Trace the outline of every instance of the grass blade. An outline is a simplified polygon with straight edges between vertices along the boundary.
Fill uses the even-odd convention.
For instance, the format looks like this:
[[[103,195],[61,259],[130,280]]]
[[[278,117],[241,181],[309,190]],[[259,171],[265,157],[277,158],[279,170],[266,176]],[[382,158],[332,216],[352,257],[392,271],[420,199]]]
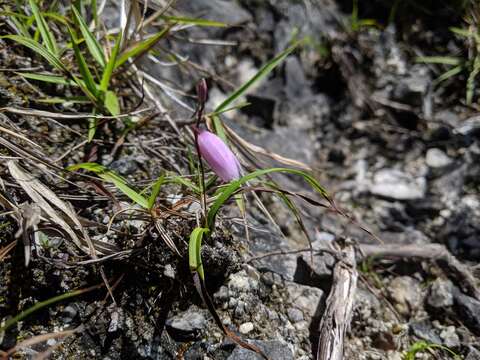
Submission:
[[[466,90],[466,103],[467,105],[471,105],[473,100],[473,97],[475,89],[475,81],[480,71],[480,56],[476,56],[476,57],[473,63],[473,67],[467,79]]]
[[[207,19],[195,18],[185,17],[169,16],[163,15],[165,16],[160,16],[160,18],[166,21],[170,21],[182,24],[189,24],[198,26],[219,27],[226,27],[229,25],[227,24],[222,22],[209,20]]]
[[[242,178],[233,181],[222,190],[208,211],[207,216],[207,224],[209,229],[213,230],[215,221],[216,214],[224,203],[236,192],[240,189],[242,185],[249,181],[267,174],[277,172],[285,173],[302,176],[306,182],[327,201],[331,202],[327,192],[311,175],[303,171],[294,169],[284,168],[270,168],[255,171],[242,177]]]
[[[150,195],[148,199],[148,208],[151,209],[152,209],[155,204],[156,199],[158,196],[160,192],[161,187],[163,184],[165,179],[165,175],[162,175],[156,180],[152,187],[152,190]]]
[[[230,106],[235,101],[247,92],[250,87],[259,81],[270,73],[274,69],[291,53],[296,49],[299,44],[299,41],[279,54],[267,63],[261,67],[261,68],[255,75],[242,85],[236,90],[226,99],[219,105],[215,108],[214,112],[217,113],[221,112]],[[213,116],[213,120],[216,132],[222,139],[222,140],[226,141],[226,136],[221,122],[218,116]]]
[[[171,26],[167,26],[159,32],[145,40],[138,43],[133,46],[122,53],[120,55],[116,61],[114,68],[116,69],[122,65],[128,60],[132,58],[137,58],[139,57],[148,51],[159,41],[165,36],[166,36],[171,28]]]
[[[195,193],[197,194],[201,194],[201,189],[190,180],[181,176],[173,174],[167,174],[171,176],[171,178],[167,180],[166,179],[166,183],[172,183],[182,185],[189,189]]]
[[[201,280],[204,281],[205,279],[204,271],[201,256],[201,247],[203,236],[209,232],[209,229],[197,227],[191,233],[188,247],[189,255],[189,265],[191,272],[197,272]]]
[[[104,92],[106,92],[109,86],[112,74],[115,67],[116,62],[122,39],[122,32],[120,31],[115,42],[114,49],[113,47],[112,53],[106,65],[103,73],[102,76],[100,84],[100,90]]]
[[[58,84],[65,85],[73,86],[77,86],[77,84],[73,81],[65,78],[61,76],[52,75],[48,74],[44,74],[26,73],[16,72],[16,74],[28,79]]]
[[[80,289],[65,293],[40,302],[35,303],[33,306],[23,311],[14,317],[6,321],[4,325],[0,329],[0,333],[4,332],[7,329],[18,322],[24,319],[31,314],[45,307],[60,301],[73,297],[78,296],[83,294],[100,288],[104,286],[103,282],[102,284],[89,287],[84,289]]]
[[[109,111],[112,116],[115,116],[120,114],[120,107],[118,98],[116,94],[112,91],[108,90],[105,94],[104,107]]]
[[[60,70],[64,72],[68,72],[68,71],[61,61],[58,56],[51,52],[46,48],[34,40],[30,38],[18,35],[6,35],[1,38],[6,38],[14,41],[29,48],[47,60],[51,65]]]
[[[98,97],[98,92],[97,87],[86,61],[79,48],[76,35],[70,27],[68,29],[72,41],[72,45],[79,70],[82,76],[82,80],[84,81],[86,87],[93,96],[97,99]]]
[[[451,77],[456,75],[462,72],[463,70],[463,66],[461,65],[454,67],[440,75],[433,83],[435,86]]]
[[[95,163],[82,163],[67,167],[67,171],[74,171],[80,169],[82,169],[96,173],[99,177],[106,181],[113,183],[120,191],[136,203],[145,209],[149,209],[149,203],[147,199],[131,188],[127,185],[127,181],[122,177],[105,167],[99,164]]]
[[[299,43],[296,43],[279,54],[263,66],[254,76],[241,86],[219,105],[216,107],[215,112],[219,112],[225,109],[229,106],[236,100],[240,97],[245,94],[248,89],[257,82],[266,76],[286,58],[289,54],[295,50]]]
[[[423,57],[416,57],[414,61],[418,62],[434,64],[453,65],[451,66],[459,65],[462,61],[462,59],[458,57],[446,56],[427,56]]]
[[[90,31],[85,21],[81,15],[78,11],[75,6],[71,6],[72,10],[81,32],[85,40],[87,46],[93,58],[100,64],[103,69],[106,63],[104,54],[103,49],[95,37]]]
[[[25,20],[26,17],[28,19],[27,15],[24,17],[23,15],[7,11],[5,12],[1,12],[0,14],[3,16],[10,16],[11,21],[13,22],[17,30],[18,34],[28,38],[32,38],[27,28],[24,23],[19,19],[21,19]]]
[[[95,136],[97,128],[97,119],[95,118],[91,118],[90,120],[89,118],[88,129],[88,142],[90,143],[93,139]]]
[[[58,47],[55,38],[53,34],[50,30],[46,21],[39,9],[35,1],[36,0],[29,0],[29,4],[36,21],[38,28],[45,46],[50,52],[56,56],[60,55],[59,54]]]

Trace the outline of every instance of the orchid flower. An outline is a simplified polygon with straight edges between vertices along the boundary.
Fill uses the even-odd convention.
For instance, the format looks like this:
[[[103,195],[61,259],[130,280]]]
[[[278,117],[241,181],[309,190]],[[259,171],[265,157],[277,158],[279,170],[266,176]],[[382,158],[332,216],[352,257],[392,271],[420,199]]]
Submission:
[[[209,131],[202,129],[194,128],[197,138],[200,155],[208,164],[213,171],[225,182],[229,182],[240,177],[240,166],[236,157],[226,144],[222,140],[221,138]]]

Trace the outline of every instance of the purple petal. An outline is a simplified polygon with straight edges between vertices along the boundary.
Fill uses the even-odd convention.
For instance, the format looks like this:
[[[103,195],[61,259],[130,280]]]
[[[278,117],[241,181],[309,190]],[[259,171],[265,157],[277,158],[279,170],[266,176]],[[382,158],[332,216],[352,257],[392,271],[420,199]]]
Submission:
[[[240,177],[240,169],[238,161],[233,153],[223,141],[216,135],[206,130],[200,129],[198,130],[198,143],[200,154],[205,160],[213,171],[224,181],[227,182]]]

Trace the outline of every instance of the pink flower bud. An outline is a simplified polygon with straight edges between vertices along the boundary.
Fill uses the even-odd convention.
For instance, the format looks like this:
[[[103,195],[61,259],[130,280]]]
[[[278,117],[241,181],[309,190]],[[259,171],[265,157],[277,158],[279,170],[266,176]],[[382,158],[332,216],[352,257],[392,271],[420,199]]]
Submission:
[[[202,79],[198,82],[197,87],[197,91],[198,101],[201,103],[206,103],[208,95],[208,89],[207,84],[205,79]]]
[[[223,181],[228,182],[240,177],[240,168],[238,160],[226,144],[216,135],[206,130],[200,129],[194,129],[198,136],[197,140],[201,157],[207,162],[210,167]]]

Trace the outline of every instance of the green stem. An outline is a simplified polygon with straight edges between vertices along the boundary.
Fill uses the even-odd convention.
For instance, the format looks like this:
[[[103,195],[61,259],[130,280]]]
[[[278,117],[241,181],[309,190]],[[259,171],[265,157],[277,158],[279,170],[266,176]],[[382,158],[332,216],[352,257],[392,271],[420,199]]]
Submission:
[[[0,327],[0,333],[4,331],[13,325],[22,320],[31,314],[41,309],[57,302],[89,292],[100,288],[104,286],[103,282],[102,284],[95,285],[84,289],[80,289],[65,293],[35,304],[31,307],[23,311],[14,317],[6,321],[3,327]]]

